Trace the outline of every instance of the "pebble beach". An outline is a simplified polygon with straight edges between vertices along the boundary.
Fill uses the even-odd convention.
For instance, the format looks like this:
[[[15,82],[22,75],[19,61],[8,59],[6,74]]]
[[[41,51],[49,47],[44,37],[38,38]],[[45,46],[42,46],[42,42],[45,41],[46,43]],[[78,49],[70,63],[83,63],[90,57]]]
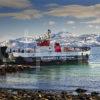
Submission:
[[[96,92],[89,93],[85,92],[87,91],[83,89],[77,89],[75,90],[76,94],[76,95],[72,93],[65,91],[57,91],[41,90],[27,90],[23,89],[25,90],[17,89],[0,89],[0,100],[100,100],[100,94]]]

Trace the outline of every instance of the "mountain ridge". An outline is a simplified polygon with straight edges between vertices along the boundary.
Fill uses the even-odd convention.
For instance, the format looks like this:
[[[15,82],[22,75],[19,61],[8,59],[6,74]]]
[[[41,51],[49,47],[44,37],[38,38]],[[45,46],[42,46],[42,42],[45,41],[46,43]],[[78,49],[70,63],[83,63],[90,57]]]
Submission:
[[[73,46],[100,46],[100,34],[85,34],[79,35],[67,32],[59,32],[55,34],[51,33],[51,41],[54,41],[59,42],[63,45],[66,44],[64,45]],[[35,44],[37,40],[41,37],[36,38],[31,36],[25,36],[27,37],[23,37],[12,40],[4,41],[0,43],[1,47],[3,45],[10,46],[8,45],[12,46],[10,45],[14,46],[15,43],[15,47],[19,47],[24,48],[23,45],[25,46],[26,45],[32,48],[33,44]]]

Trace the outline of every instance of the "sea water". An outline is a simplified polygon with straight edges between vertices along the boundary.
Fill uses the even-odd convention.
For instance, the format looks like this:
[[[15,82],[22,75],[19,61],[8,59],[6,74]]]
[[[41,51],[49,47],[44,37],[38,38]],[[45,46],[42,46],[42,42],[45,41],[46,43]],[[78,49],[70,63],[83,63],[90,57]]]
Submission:
[[[92,47],[91,52],[91,54],[89,60],[89,64],[83,64],[63,65],[45,66],[41,66],[37,68],[32,69],[27,71],[20,72],[9,74],[8,74],[5,76],[0,76],[0,87],[11,88],[15,88],[32,89],[44,89],[49,90],[47,89],[54,90],[67,90],[71,91],[76,89],[77,88],[83,88],[88,90],[89,91],[99,91],[100,93],[100,47]]]

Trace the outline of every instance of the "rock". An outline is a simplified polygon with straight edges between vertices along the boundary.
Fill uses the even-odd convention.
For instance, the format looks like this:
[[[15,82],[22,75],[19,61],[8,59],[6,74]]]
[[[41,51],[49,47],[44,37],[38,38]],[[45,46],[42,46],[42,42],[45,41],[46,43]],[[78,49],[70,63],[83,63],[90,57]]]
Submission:
[[[98,96],[99,94],[100,93],[93,91],[95,92],[91,92],[91,96]]]
[[[87,90],[79,88],[75,90],[77,93],[85,93]]]

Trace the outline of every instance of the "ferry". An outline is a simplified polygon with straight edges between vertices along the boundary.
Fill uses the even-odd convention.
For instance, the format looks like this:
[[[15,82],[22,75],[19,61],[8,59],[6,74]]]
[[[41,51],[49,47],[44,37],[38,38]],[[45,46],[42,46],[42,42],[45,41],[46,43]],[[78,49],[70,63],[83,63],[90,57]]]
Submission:
[[[88,62],[89,57],[90,53],[90,47],[76,47],[62,46],[59,41],[52,41],[51,35],[51,31],[49,29],[45,36],[48,36],[45,39],[43,38],[35,41],[33,45],[33,48],[29,48],[27,47],[22,49],[20,48],[13,50],[15,49],[9,48],[9,52],[7,52],[9,56],[7,57],[11,60],[9,61],[13,61],[16,64],[29,64],[38,66],[43,65],[49,65],[60,64],[75,63]],[[26,41],[27,43],[27,40]]]

